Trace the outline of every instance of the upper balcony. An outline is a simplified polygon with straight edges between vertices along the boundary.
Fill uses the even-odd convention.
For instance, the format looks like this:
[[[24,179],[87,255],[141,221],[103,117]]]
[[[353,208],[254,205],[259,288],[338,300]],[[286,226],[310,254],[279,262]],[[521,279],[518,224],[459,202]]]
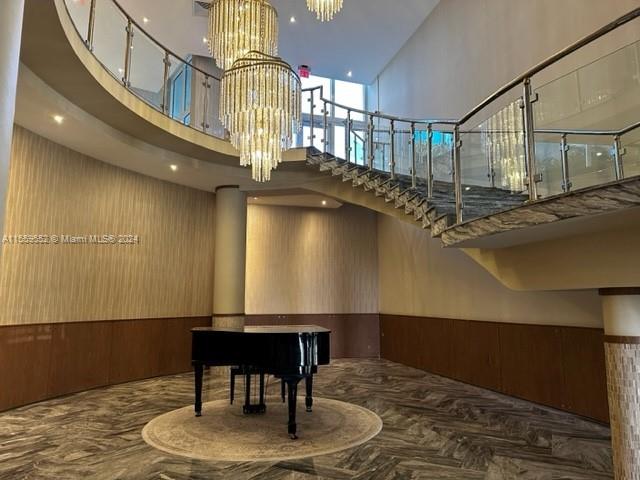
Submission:
[[[595,215],[615,214],[640,205],[640,33],[637,19],[640,9],[634,10],[523,73],[458,119],[410,119],[344,106],[330,100],[320,86],[303,92],[304,127],[297,141],[298,148],[288,151],[282,169],[300,172],[302,160],[325,164],[325,169],[356,185],[371,189],[442,237],[445,245],[487,246],[526,242],[528,237],[513,232],[572,218],[591,218]],[[158,146],[207,161],[230,166],[237,166],[237,153],[230,145],[218,117],[221,72],[205,57],[181,58],[154,39],[113,0],[31,2],[27,2],[22,58],[25,63],[57,91],[112,126]],[[631,24],[634,41],[597,55],[583,55],[586,50],[608,35]],[[293,178],[295,186],[327,191],[325,182],[307,183],[318,175],[306,167],[304,175]],[[561,61],[573,55],[584,56],[577,69],[556,69]],[[338,188],[328,192],[340,196]],[[40,35],[27,35],[37,29]]]

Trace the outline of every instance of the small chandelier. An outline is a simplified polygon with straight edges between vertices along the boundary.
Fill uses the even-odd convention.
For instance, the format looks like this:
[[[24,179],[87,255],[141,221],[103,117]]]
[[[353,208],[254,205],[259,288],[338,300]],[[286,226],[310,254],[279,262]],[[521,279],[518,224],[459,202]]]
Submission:
[[[218,66],[223,69],[229,69],[237,59],[254,50],[264,52],[270,55],[277,55],[278,43],[278,23],[277,12],[270,4],[268,0],[213,0],[209,8],[209,20],[208,43],[210,52],[215,59]]]
[[[252,51],[235,62],[232,67],[224,72],[221,85],[220,119],[230,133],[230,141],[240,152],[240,162],[242,166],[252,165],[252,178],[259,182],[270,181],[271,171],[276,168],[282,159],[282,151],[288,149],[301,126],[301,83],[299,77],[286,62],[279,58],[256,51]]]
[[[343,0],[307,0],[307,5],[310,11],[316,13],[318,19],[323,22],[332,20],[335,14],[341,10],[343,6]]]

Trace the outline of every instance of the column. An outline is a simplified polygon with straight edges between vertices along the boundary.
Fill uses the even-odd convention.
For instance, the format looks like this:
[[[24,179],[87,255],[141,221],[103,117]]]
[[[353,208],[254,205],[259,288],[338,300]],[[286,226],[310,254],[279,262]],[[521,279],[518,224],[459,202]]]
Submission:
[[[601,289],[605,335],[605,350],[607,377],[607,384],[614,463],[614,479],[619,480],[640,480],[640,288],[613,288],[611,289]]]
[[[9,164],[10,160],[14,118],[19,59],[22,26],[24,7],[24,0],[11,0],[9,1],[0,1],[0,239],[4,233],[5,206],[8,183]]]
[[[212,327],[239,328],[244,327],[246,244],[247,210],[246,195],[236,186],[224,186],[216,189],[215,250],[213,310]]]

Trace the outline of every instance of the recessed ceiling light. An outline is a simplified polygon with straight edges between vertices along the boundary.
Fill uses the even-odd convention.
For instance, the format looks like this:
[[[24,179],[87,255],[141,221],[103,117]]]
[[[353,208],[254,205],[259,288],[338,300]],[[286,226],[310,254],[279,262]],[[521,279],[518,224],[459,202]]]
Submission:
[[[145,23],[145,24],[149,22],[149,19],[147,17],[143,17],[143,23]]]
[[[124,69],[120,68],[118,68],[118,72],[121,74],[122,74],[124,73]]]
[[[64,120],[64,117],[56,114],[57,115],[53,115],[53,120],[58,124],[62,124]]]
[[[203,37],[202,39],[203,43],[208,43],[208,41],[207,37]]]
[[[258,200],[258,197],[253,197],[253,200]]]
[[[170,167],[171,170],[175,172],[176,171],[178,170],[178,166],[174,164],[171,164]]]
[[[466,188],[465,186],[465,191],[468,191],[472,188],[468,186]]]
[[[603,153],[601,152],[597,152],[596,155],[597,156],[599,157],[603,155]]]
[[[350,69],[347,73],[347,75],[350,79],[352,77],[353,73]]]
[[[295,16],[291,16],[290,19],[290,23],[295,23],[296,21],[296,20]]]
[[[327,205],[327,201],[325,200],[323,200],[322,203],[323,206],[326,206]]]

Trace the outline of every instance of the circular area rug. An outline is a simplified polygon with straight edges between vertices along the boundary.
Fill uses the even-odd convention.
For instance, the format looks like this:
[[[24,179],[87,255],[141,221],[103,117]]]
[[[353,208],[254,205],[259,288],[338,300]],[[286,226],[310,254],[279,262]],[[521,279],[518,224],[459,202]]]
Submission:
[[[143,439],[150,445],[165,452],[195,459],[218,461],[281,461],[333,453],[362,444],[377,435],[382,430],[382,421],[378,415],[362,407],[352,404],[324,398],[314,398],[313,412],[306,413],[303,402],[298,401],[297,418],[297,440],[291,440],[287,433],[287,405],[276,400],[267,403],[267,412],[262,415],[242,415],[242,404],[229,405],[228,400],[218,400],[203,404],[202,417],[194,417],[193,405],[163,414],[150,421],[142,431]]]

